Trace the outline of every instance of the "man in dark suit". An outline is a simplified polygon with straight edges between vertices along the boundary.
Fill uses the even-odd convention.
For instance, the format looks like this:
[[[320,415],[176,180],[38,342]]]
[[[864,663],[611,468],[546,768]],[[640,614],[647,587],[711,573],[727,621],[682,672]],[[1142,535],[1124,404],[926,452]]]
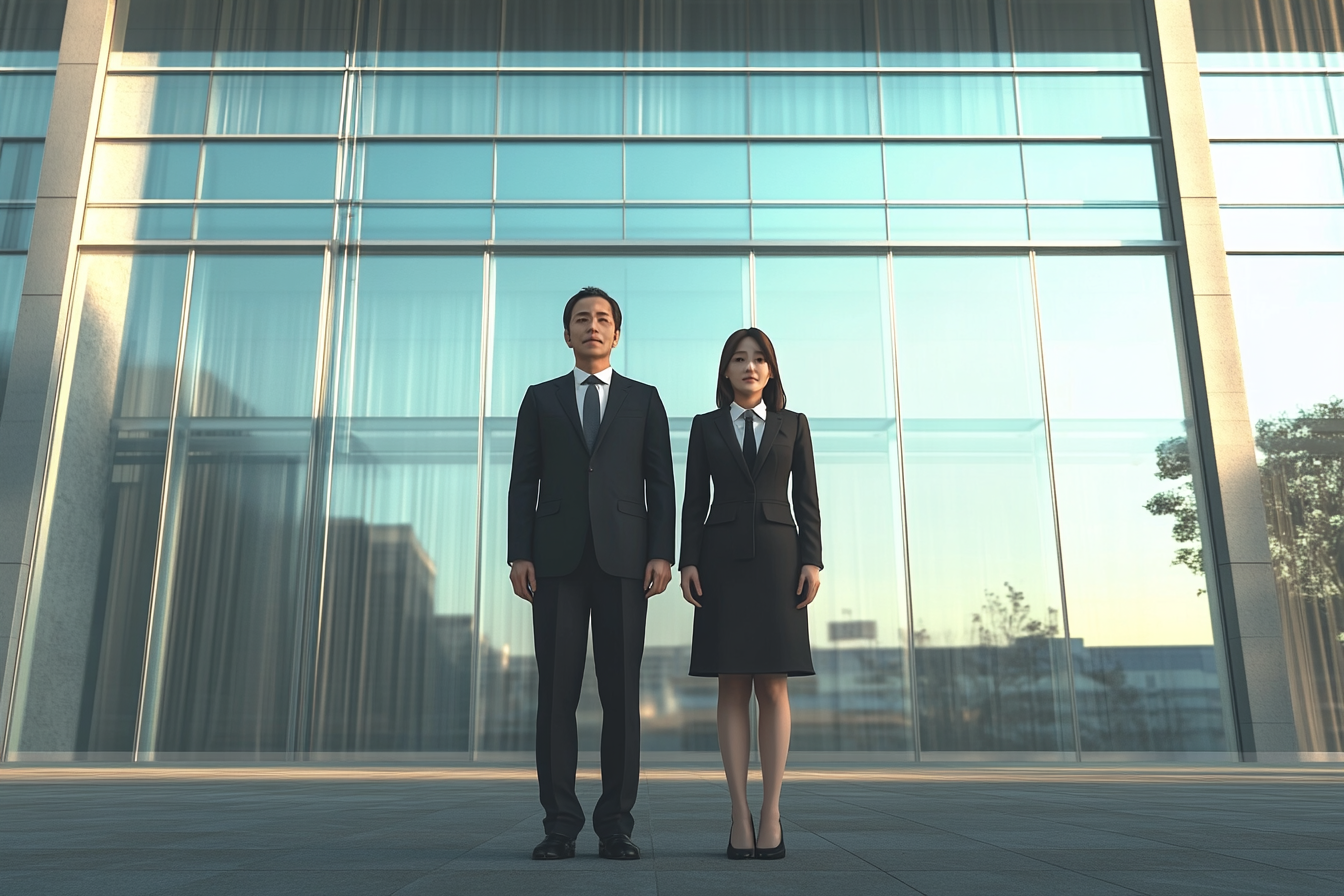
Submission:
[[[610,367],[610,355],[620,339],[621,313],[618,303],[600,289],[585,286],[564,308],[564,337],[575,356],[575,369],[559,378],[529,387],[519,410],[508,502],[508,556],[514,593],[532,604],[538,673],[537,768],[546,837],[533,851],[533,859],[569,859],[586,818],[574,792],[577,761],[576,712],[583,678],[590,618],[597,680],[603,715],[601,742],[602,794],[592,814],[602,858],[639,859],[639,849],[630,839],[639,773],[639,673],[644,642],[647,599],[664,591],[670,580],[674,546],[675,498],[668,419],[656,388],[620,376]]]

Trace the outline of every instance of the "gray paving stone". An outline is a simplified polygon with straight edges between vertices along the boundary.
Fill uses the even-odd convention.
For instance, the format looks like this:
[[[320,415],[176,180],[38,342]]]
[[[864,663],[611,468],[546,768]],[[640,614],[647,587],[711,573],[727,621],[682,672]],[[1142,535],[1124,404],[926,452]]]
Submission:
[[[1344,871],[1344,848],[1339,849],[1242,849],[1216,850],[1215,852],[1224,856],[1287,869],[1321,871]]]
[[[610,862],[604,864],[619,865],[623,869],[619,881],[606,874],[589,870],[581,870],[564,874],[552,874],[505,870],[486,871],[482,870],[439,872],[424,875],[395,892],[397,896],[534,896],[592,896],[612,891],[613,884],[619,882],[619,896],[668,896],[651,869],[635,868],[636,862]],[[544,864],[558,866],[569,865],[568,861]]]
[[[770,867],[790,862],[791,857],[779,862],[742,861],[729,863],[725,858],[726,870],[712,871],[681,870],[658,872],[658,896],[778,896],[782,893],[816,894],[841,892],[848,896],[917,896],[918,892],[890,875],[877,870],[832,872],[793,869],[786,882]]]
[[[1262,864],[1202,850],[1173,848],[1159,849],[1122,849],[1056,848],[1052,849],[1028,849],[1019,851],[1021,855],[1058,867],[1085,872],[1108,870],[1128,871],[1167,870],[1263,870]]]
[[[71,870],[0,870],[0,892],[25,896],[152,896],[175,892],[187,892],[205,878],[205,874],[198,872],[175,871]]]
[[[1120,885],[1071,871],[1054,869],[1043,871],[907,871],[892,872],[898,879],[916,889],[924,896],[971,896],[975,894],[992,894],[996,896],[1043,896],[1048,893],[1072,896],[1134,896],[1131,891]],[[1176,891],[1169,891],[1163,896],[1172,896]]]
[[[1340,890],[1338,883],[1311,875],[1286,870],[1234,871],[1167,871],[1095,872],[1096,876],[1135,891],[1153,896],[1216,894],[1224,896],[1339,896]]]
[[[1054,870],[1050,864],[1013,851],[996,848],[975,849],[870,849],[856,850],[855,855],[885,871],[925,870],[940,871],[973,870],[1005,871],[1012,870]]]
[[[241,870],[216,873],[193,881],[186,885],[168,889],[161,892],[193,896],[303,896],[390,896],[422,876],[423,872],[405,871],[338,871]]]

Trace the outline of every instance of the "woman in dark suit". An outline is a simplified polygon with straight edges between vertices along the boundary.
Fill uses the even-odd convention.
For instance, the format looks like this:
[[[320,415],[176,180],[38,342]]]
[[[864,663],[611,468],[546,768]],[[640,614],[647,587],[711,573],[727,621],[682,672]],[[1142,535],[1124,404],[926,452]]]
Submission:
[[[816,596],[822,568],[819,506],[808,418],[785,408],[786,398],[773,345],[761,329],[749,328],[732,333],[724,347],[718,369],[717,410],[694,417],[689,441],[680,564],[682,596],[696,607],[690,675],[718,677],[718,734],[733,810],[727,857],[777,859],[785,856],[779,801],[791,729],[787,682],[791,675],[813,675],[806,608]],[[750,738],[748,707],[754,689],[759,709],[758,739],[764,789],[758,836],[745,798]]]

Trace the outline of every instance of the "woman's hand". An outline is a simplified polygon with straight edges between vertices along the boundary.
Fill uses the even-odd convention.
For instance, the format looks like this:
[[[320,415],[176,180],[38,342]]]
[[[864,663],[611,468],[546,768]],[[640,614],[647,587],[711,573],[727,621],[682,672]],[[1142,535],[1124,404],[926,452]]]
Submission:
[[[702,597],[703,595],[698,575],[698,569],[694,566],[686,566],[681,568],[680,575],[680,586],[685,600],[696,607],[702,606],[696,598]]]
[[[813,602],[820,587],[820,569],[813,565],[803,565],[796,594],[803,597],[802,602],[797,605],[797,609],[803,609]]]

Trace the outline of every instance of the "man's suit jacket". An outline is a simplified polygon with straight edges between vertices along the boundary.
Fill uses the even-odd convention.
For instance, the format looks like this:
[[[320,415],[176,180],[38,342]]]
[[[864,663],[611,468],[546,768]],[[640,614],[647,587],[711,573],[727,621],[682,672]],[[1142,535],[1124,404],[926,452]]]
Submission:
[[[529,387],[519,409],[508,501],[508,561],[531,560],[539,577],[564,576],[574,571],[580,562],[590,526],[598,563],[607,574],[625,578],[642,579],[648,559],[674,559],[675,495],[668,419],[656,388],[613,373],[606,407],[591,457],[583,433],[572,372],[556,379]]]

